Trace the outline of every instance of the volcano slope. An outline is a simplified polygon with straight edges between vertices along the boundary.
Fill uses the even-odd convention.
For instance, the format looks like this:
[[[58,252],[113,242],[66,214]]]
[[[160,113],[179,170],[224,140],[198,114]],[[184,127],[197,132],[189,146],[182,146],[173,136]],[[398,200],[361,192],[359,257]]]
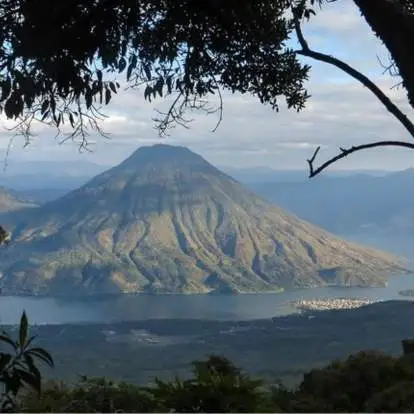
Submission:
[[[346,242],[300,219],[265,201],[188,149],[182,147],[157,145],[140,148],[121,164],[94,178],[85,185],[61,198],[34,209],[11,213],[3,220],[13,232],[12,243],[0,252],[1,287],[5,293],[82,294],[128,292],[173,293],[222,293],[275,291],[285,288],[336,285],[374,286],[383,285],[388,274],[405,270],[400,260],[386,253]]]

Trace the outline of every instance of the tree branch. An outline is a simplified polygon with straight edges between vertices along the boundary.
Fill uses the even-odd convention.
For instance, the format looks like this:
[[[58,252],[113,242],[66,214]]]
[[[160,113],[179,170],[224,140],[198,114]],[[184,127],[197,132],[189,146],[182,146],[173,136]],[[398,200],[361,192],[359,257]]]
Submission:
[[[293,10],[293,20],[296,33],[301,49],[294,52],[297,54],[330,64],[340,69],[361,83],[371,91],[384,106],[405,128],[414,139],[414,125],[410,120],[388,97],[379,87],[366,76],[341,60],[326,54],[314,51],[310,47],[303,34],[300,21],[301,14],[299,8]],[[367,144],[357,145],[347,149],[340,147],[340,152],[337,156],[333,157],[318,167],[314,168],[314,163],[321,147],[317,147],[312,157],[307,160],[309,167],[309,178],[314,177],[330,166],[332,164],[354,152],[366,149],[388,146],[394,146],[414,149],[414,143],[399,141],[380,141]]]
[[[329,55],[311,50],[303,35],[297,10],[294,14],[294,23],[297,36],[302,49],[294,52],[307,57],[330,64],[340,69],[361,83],[366,87],[374,94],[390,113],[392,113],[399,122],[403,125],[414,139],[414,124],[409,119],[385,94],[381,89],[366,76],[341,60]]]
[[[391,146],[408,148],[410,149],[414,149],[414,143],[407,142],[401,141],[379,141],[371,143],[358,145],[347,149],[340,147],[341,152],[316,168],[314,167],[314,163],[317,155],[320,150],[320,146],[317,147],[312,157],[307,160],[309,167],[309,178],[315,177],[332,164],[340,160],[357,151],[379,147]]]

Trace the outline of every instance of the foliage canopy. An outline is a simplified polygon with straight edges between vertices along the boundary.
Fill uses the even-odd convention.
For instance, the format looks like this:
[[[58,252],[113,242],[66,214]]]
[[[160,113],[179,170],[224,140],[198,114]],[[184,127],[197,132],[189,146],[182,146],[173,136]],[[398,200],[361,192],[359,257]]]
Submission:
[[[208,112],[218,112],[220,123],[223,107],[222,90],[250,94],[277,110],[281,101],[286,101],[288,107],[299,111],[304,107],[309,96],[304,86],[310,68],[299,61],[298,56],[306,56],[335,66],[365,85],[414,137],[414,125],[370,79],[337,58],[311,50],[303,35],[300,25],[315,12],[314,7],[337,0],[259,0],[198,1],[192,0],[74,0],[52,3],[47,0],[3,0],[0,5],[0,109],[7,118],[18,120],[17,128],[29,139],[31,122],[36,119],[60,129],[65,123],[70,125],[69,138],[80,139],[81,146],[86,146],[90,128],[100,131],[99,121],[103,115],[101,110],[126,82],[127,87],[141,87],[146,100],[170,96],[172,106],[156,120],[161,134],[177,124],[187,126],[186,111],[196,109]],[[387,69],[391,74],[400,76],[410,102],[414,108],[414,0],[353,0],[369,25],[391,53],[391,62]],[[316,169],[312,167],[319,148],[309,161],[311,177],[334,162],[358,150],[391,145],[414,149],[412,142],[382,141],[341,150],[338,156]],[[292,34],[299,40],[299,48],[292,50]],[[216,95],[218,105],[211,105],[207,98]],[[44,16],[49,16],[45,25]]]
[[[274,108],[278,108],[278,96],[284,96],[289,107],[301,110],[308,96],[302,85],[310,68],[300,64],[295,53],[285,45],[293,28],[286,14],[291,1],[270,1],[232,0],[224,2],[214,0],[202,2],[187,0],[113,0],[101,1],[79,0],[51,3],[45,0],[4,0],[0,6],[0,37],[1,99],[2,109],[8,118],[35,116],[58,127],[68,121],[76,134],[83,134],[85,120],[93,121],[98,113],[97,105],[108,104],[121,85],[116,80],[119,73],[125,72],[130,87],[145,84],[144,97],[148,100],[173,93],[176,104],[163,125],[164,129],[188,107],[207,109],[203,99],[206,95],[217,93],[223,88],[254,95]],[[48,24],[44,24],[44,15],[48,15]]]
[[[104,378],[82,378],[77,385],[71,387],[61,382],[52,382],[45,386],[41,397],[31,393],[23,395],[21,407],[25,412],[412,412],[414,401],[414,361],[412,357],[393,357],[373,351],[367,351],[351,355],[344,360],[335,361],[324,367],[307,372],[297,389],[290,390],[280,385],[270,386],[259,380],[254,379],[223,357],[211,356],[203,361],[194,361],[193,366],[193,376],[184,380],[178,378],[166,382],[157,380],[151,385],[145,387],[124,383],[117,383]]]

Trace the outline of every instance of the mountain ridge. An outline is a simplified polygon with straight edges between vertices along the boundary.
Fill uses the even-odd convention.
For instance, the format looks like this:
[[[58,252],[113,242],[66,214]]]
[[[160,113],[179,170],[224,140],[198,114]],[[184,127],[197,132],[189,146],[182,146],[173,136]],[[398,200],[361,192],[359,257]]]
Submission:
[[[38,206],[38,204],[27,199],[16,191],[5,187],[0,186],[0,214],[7,212],[20,210],[28,208],[33,208]]]
[[[151,293],[219,293],[276,291],[284,288],[332,285],[384,285],[388,273],[405,271],[404,266],[391,255],[343,241],[287,213],[254,194],[240,183],[208,163],[205,159],[186,148],[158,144],[151,147],[141,147],[122,163],[100,174],[81,187],[24,215],[17,212],[8,216],[13,232],[13,242],[11,247],[0,253],[1,288],[5,291],[17,291],[23,287],[29,292],[47,294],[63,292],[86,293],[144,292]]]

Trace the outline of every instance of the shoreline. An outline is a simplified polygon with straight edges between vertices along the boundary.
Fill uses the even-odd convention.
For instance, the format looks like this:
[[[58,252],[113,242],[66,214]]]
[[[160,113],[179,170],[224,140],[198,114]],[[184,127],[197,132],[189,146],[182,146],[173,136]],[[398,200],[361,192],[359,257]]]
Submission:
[[[384,302],[384,300],[361,299],[353,298],[349,298],[344,297],[340,298],[318,299],[299,300],[295,300],[290,302],[295,308],[301,311],[323,311],[338,310],[357,309],[366,306],[376,304],[374,303]]]
[[[317,286],[290,288],[289,289],[283,288],[259,291],[219,292],[214,291],[204,292],[145,292],[141,291],[137,292],[118,292],[108,293],[102,292],[80,293],[46,293],[12,292],[4,292],[0,293],[0,298],[9,298],[13,297],[18,298],[66,298],[71,299],[94,298],[138,296],[230,296],[228,297],[255,295],[272,295],[293,292],[310,291],[314,289],[333,288],[343,289],[344,290],[358,288],[358,289],[387,288],[389,281],[387,280],[384,284],[368,286],[364,285],[348,285],[328,284]],[[406,274],[402,274],[401,276],[406,276]]]

